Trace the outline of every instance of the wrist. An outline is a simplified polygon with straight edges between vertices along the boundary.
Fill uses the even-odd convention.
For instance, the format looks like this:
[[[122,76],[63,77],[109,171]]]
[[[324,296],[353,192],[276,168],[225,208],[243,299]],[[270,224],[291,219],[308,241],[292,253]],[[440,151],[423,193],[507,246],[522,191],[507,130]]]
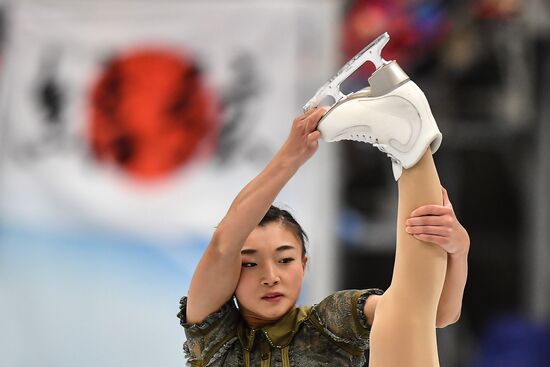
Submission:
[[[460,244],[460,249],[456,253],[452,254],[453,256],[458,258],[461,257],[467,257],[468,255],[469,250],[470,246],[470,239],[468,234],[466,230],[460,225],[459,224],[458,231],[459,234],[457,242]]]
[[[272,160],[271,163],[280,169],[292,171],[294,172],[298,170],[304,162],[301,160],[294,154],[292,154],[286,150],[284,144],[275,155]]]
[[[455,260],[466,260],[468,256],[469,252],[469,246],[468,246],[462,250],[456,252],[451,254],[449,254],[449,258]]]

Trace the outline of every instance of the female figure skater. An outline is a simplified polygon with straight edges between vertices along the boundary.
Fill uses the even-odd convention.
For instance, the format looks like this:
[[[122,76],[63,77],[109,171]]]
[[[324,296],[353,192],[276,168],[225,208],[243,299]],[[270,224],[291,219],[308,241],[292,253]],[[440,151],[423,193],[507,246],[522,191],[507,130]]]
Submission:
[[[435,329],[456,322],[459,316],[466,277],[466,261],[469,245],[468,235],[455,216],[445,191],[441,188],[429,147],[415,166],[404,170],[399,181],[399,199],[395,266],[391,285],[385,293],[378,289],[341,291],[329,296],[316,305],[295,307],[307,263],[304,231],[289,213],[271,205],[278,193],[304,163],[316,152],[320,135],[316,125],[328,109],[315,108],[296,118],[287,139],[262,172],[242,189],[217,227],[195,271],[187,297],[181,298],[179,318],[187,337],[184,347],[189,366],[366,366],[365,351],[370,348],[369,366],[374,367],[436,367],[438,363]]]

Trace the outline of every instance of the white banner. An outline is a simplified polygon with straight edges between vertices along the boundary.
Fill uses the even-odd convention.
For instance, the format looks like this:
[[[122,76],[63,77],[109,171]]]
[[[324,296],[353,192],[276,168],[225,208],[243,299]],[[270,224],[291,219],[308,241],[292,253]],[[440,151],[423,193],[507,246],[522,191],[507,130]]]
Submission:
[[[1,84],[0,167],[0,297],[10,300],[1,306],[0,361],[1,366],[50,365],[181,365],[181,334],[175,318],[176,295],[184,295],[195,265],[214,228],[239,190],[263,168],[287,135],[292,120],[308,97],[337,69],[335,45],[338,8],[334,1],[26,1],[13,3],[6,15],[8,28]],[[276,200],[291,208],[310,236],[311,267],[304,300],[312,303],[334,289],[332,242],[337,183],[332,146],[324,145]],[[25,318],[21,311],[28,302],[41,306],[32,309],[34,326],[12,321]],[[40,353],[30,354],[22,347],[38,337],[42,342],[29,348]],[[110,350],[104,355],[85,346],[91,343]],[[75,325],[81,328],[80,338],[71,337]],[[124,341],[122,349],[107,347]],[[9,340],[15,347],[4,350]],[[177,342],[175,350],[165,347]],[[41,272],[24,264],[34,264]]]

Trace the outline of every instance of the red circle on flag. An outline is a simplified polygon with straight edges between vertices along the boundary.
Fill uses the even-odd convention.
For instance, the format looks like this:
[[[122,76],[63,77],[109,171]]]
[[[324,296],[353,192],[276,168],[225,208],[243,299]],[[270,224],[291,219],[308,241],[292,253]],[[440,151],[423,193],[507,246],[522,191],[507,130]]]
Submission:
[[[91,114],[88,127],[88,134],[93,155],[98,161],[113,164],[139,180],[147,180],[163,178],[186,164],[199,152],[213,152],[218,130],[216,100],[214,94],[205,84],[197,63],[188,57],[172,51],[148,49],[121,55],[110,62],[99,76],[92,88],[91,99]]]

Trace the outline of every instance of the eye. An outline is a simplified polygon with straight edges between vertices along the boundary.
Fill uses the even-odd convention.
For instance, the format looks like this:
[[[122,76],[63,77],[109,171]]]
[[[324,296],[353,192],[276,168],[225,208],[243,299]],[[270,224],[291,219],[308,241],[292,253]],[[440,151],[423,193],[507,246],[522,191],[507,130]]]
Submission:
[[[249,268],[253,267],[257,265],[256,263],[248,262],[243,262],[242,265],[242,267]]]
[[[293,260],[294,262],[294,258],[293,258],[287,257],[289,258],[284,258],[279,261],[279,263],[287,264],[292,262]]]

